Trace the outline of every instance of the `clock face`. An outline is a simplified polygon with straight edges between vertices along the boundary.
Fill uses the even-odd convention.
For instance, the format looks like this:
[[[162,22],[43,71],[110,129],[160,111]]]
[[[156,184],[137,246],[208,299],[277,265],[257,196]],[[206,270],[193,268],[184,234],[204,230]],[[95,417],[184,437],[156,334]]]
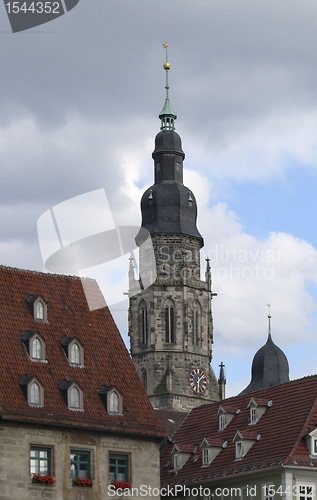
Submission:
[[[194,393],[199,394],[205,391],[205,390],[207,386],[207,376],[205,372],[201,369],[199,368],[194,368],[190,373],[189,380],[190,386]]]

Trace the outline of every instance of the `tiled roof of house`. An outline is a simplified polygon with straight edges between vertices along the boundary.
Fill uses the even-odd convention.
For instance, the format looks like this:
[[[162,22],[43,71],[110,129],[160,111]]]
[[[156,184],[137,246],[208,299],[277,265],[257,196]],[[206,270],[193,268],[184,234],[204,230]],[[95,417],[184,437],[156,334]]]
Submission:
[[[278,385],[255,393],[234,397],[221,402],[220,406],[241,409],[223,430],[219,430],[219,419],[217,415],[220,403],[214,403],[194,408],[173,437],[173,444],[164,453],[161,463],[161,478],[162,486],[180,484],[201,483],[214,480],[220,477],[229,477],[241,472],[256,471],[283,465],[308,466],[317,471],[317,458],[311,458],[305,439],[309,432],[316,428],[317,414],[317,375],[312,376]],[[202,451],[200,445],[205,437],[208,442],[213,438],[227,443],[211,463],[207,466],[202,467]],[[185,446],[196,450],[177,473],[173,469],[173,463],[171,453],[175,444],[180,448]],[[236,459],[234,438],[238,430],[244,439],[255,441],[248,452],[240,460]],[[248,406],[251,398],[258,402],[272,401],[263,414],[255,423],[250,424],[250,410]]]
[[[107,307],[90,311],[86,299],[80,278],[27,271],[0,266],[0,329],[1,333],[0,366],[0,422],[10,421],[63,426],[159,437],[166,436],[165,431],[156,416],[110,312]],[[44,388],[44,407],[30,407],[25,397],[25,392],[19,382],[25,380],[24,376],[38,379]],[[109,415],[98,391],[102,387],[116,387],[123,398],[123,415]],[[83,389],[83,411],[73,411],[69,409],[64,400],[60,384],[74,381]],[[78,339],[84,349],[84,366],[70,366],[61,341],[65,336]],[[30,359],[25,344],[29,336],[26,332],[38,332],[46,344],[45,353],[46,362],[38,362]],[[33,317],[27,297],[41,295],[47,304],[47,322],[37,322]],[[96,281],[86,280],[85,289],[89,287],[97,303],[101,294]]]
[[[166,431],[169,437],[172,437],[173,435],[182,423],[187,416],[189,412],[182,412],[174,410],[155,409],[155,412],[162,425]]]

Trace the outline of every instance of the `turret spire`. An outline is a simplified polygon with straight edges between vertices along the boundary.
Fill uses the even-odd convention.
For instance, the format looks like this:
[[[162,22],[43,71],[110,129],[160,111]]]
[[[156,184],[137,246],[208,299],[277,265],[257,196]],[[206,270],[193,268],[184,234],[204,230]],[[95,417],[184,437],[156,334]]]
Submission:
[[[268,327],[268,337],[270,340],[271,336],[271,316],[270,311],[271,305],[270,303],[268,304],[267,305],[269,309],[268,320],[269,320]]]
[[[174,111],[169,100],[169,91],[168,72],[171,66],[168,60],[168,56],[167,52],[168,44],[164,42],[163,46],[166,51],[166,62],[162,65],[166,72],[166,83],[165,87],[166,91],[166,97],[164,105],[159,117],[161,120],[161,130],[175,130],[174,121],[178,118]]]

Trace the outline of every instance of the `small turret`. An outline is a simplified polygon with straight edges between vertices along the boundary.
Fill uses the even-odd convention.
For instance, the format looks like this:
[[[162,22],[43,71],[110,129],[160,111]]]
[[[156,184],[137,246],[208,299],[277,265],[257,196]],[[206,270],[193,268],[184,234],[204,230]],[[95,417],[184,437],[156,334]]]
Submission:
[[[266,344],[258,350],[254,357],[252,364],[252,375],[250,384],[240,393],[240,395],[249,393],[280,384],[284,383],[289,381],[289,366],[287,358],[283,351],[273,342],[271,334],[271,315],[269,312],[268,319],[268,338]]]

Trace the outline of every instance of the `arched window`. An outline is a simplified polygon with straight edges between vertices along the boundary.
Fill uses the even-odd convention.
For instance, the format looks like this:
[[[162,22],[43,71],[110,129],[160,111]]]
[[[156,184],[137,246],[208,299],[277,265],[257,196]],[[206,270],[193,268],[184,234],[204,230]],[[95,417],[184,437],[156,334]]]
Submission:
[[[168,299],[165,304],[165,339],[166,343],[175,343],[175,312],[174,314],[175,309],[173,301],[170,299]]]
[[[119,413],[119,397],[116,391],[112,391],[109,398],[109,412],[112,413]]]
[[[199,344],[201,329],[201,315],[200,308],[199,304],[195,301],[193,311],[192,332],[193,345],[198,346]]]
[[[31,385],[30,390],[30,397],[29,404],[39,405],[41,404],[40,391],[40,387],[38,383],[37,382],[33,382]]]
[[[80,348],[76,341],[74,342],[70,350],[70,363],[75,364],[80,364]]]
[[[70,403],[69,407],[75,409],[80,409],[80,394],[79,390],[75,385],[70,391]]]
[[[142,301],[140,309],[140,323],[141,329],[140,327],[141,335],[141,340],[143,345],[147,345],[148,343],[148,314],[146,305],[144,301]]]
[[[39,300],[36,305],[36,319],[44,320],[44,305],[42,301],[40,300]]]
[[[42,359],[42,344],[38,337],[35,337],[32,343],[32,350],[31,357],[34,359]]]
[[[141,377],[142,383],[145,389],[147,390],[147,373],[145,369],[143,368],[142,367],[141,373]]]

